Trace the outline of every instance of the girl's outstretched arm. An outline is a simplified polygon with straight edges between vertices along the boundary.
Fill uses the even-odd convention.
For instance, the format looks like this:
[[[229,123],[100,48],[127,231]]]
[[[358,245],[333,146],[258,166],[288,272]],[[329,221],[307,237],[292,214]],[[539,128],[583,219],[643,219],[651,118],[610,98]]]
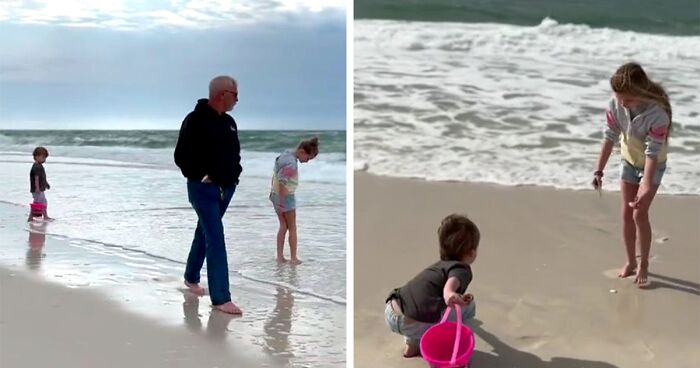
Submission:
[[[613,148],[614,142],[608,139],[604,139],[601,148],[600,154],[597,163],[592,184],[595,189],[602,189],[602,173],[606,165],[611,154]]]
[[[592,182],[594,189],[600,190],[602,187],[602,182],[603,172],[613,149],[614,143],[618,141],[622,130],[613,112],[616,108],[616,101],[611,98],[606,114],[606,123],[603,132],[603,140],[600,153],[594,174],[594,178]]]

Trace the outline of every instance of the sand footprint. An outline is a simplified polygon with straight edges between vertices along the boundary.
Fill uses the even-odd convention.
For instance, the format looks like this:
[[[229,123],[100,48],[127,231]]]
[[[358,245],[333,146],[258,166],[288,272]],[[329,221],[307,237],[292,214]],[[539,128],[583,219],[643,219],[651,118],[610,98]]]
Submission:
[[[610,279],[617,279],[620,269],[618,268],[614,268],[616,269],[609,269],[602,272],[603,276]]]
[[[629,350],[628,353],[635,356],[644,361],[649,361],[653,360],[656,356],[654,352],[647,343],[641,340],[635,340],[633,341],[629,341],[630,345],[622,348],[625,350]]]

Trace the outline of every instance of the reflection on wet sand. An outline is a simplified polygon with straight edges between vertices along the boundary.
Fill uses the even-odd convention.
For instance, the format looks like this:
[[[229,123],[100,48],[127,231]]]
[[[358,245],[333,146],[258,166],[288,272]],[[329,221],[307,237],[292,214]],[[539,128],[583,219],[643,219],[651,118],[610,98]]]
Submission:
[[[287,288],[281,287],[277,287],[276,301],[276,305],[269,318],[264,325],[266,347],[265,345],[265,351],[275,356],[282,357],[289,357],[293,356],[289,348],[289,336],[291,329],[292,311],[294,300],[294,296]]]
[[[202,315],[199,310],[200,297],[193,294],[188,291],[182,290],[184,299],[183,305],[183,310],[186,328],[194,332],[202,332]],[[224,341],[227,336],[228,327],[231,320],[237,318],[241,317],[224,313],[211,309],[207,322],[205,337],[215,340]]]
[[[190,330],[194,332],[200,332],[202,329],[201,315],[199,313],[199,297],[193,294],[188,291],[183,291],[184,301],[182,306],[183,306],[184,319],[186,327]]]
[[[265,337],[264,336],[265,344],[264,351],[278,358],[284,359],[284,364],[289,363],[289,359],[294,356],[290,347],[289,337],[292,326],[292,316],[293,312],[294,296],[289,288],[281,286],[276,286],[276,304],[270,316],[264,325]],[[296,265],[278,265],[276,272],[278,279],[293,286],[297,286],[297,278]]]
[[[46,240],[46,223],[37,223],[31,222],[29,225],[29,230],[28,243],[29,247],[26,254],[26,266],[31,270],[37,270],[40,268],[42,259],[44,257],[43,250]]]

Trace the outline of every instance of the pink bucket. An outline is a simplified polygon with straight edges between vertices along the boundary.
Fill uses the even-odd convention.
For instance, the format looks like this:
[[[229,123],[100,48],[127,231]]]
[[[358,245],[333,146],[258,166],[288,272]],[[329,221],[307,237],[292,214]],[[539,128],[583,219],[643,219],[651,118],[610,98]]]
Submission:
[[[446,321],[450,312],[450,307],[447,308],[440,322],[427,330],[422,337],[420,343],[420,350],[423,358],[430,366],[438,368],[453,368],[466,366],[470,359],[474,349],[475,340],[472,331],[466,326],[462,324],[462,317],[459,305],[454,306],[457,317],[457,323]]]
[[[37,216],[41,216],[46,208],[47,207],[45,203],[35,202],[31,203],[30,204],[31,215],[35,217]]]

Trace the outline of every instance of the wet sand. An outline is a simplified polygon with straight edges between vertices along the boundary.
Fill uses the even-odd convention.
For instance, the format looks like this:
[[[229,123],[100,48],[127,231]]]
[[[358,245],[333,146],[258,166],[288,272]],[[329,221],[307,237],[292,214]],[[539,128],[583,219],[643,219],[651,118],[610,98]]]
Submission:
[[[345,307],[283,286],[257,282],[236,274],[230,277],[233,300],[244,310],[243,316],[231,316],[212,309],[208,295],[200,298],[193,295],[181,284],[184,265],[119,247],[51,235],[52,223],[35,222],[27,224],[23,208],[0,203],[0,355],[0,367],[190,367],[336,367],[345,365]],[[296,268],[288,265],[277,265],[272,259],[270,265],[279,279],[295,278]]]
[[[461,183],[443,183],[381,177],[355,172],[354,266],[355,270],[355,365],[359,367],[426,367],[421,358],[405,359],[401,356],[403,338],[390,332],[383,319],[384,300],[391,289],[402,285],[425,267],[438,259],[437,228],[444,215],[455,212],[468,214],[480,227],[482,234],[479,256],[473,266],[474,279],[469,288],[477,303],[476,351],[473,356],[472,368],[565,368],[700,367],[700,236],[700,197],[658,195],[652,207],[653,240],[650,261],[650,287],[642,291],[633,284],[633,277],[621,280],[615,275],[624,262],[619,206],[619,192],[604,192],[601,198],[595,191],[586,192],[537,187],[514,187]]]
[[[163,326],[128,312],[96,293],[77,288],[72,289],[46,282],[32,275],[0,268],[0,367],[128,367],[224,367],[233,364],[243,367],[275,366],[258,356],[236,353],[225,345],[215,343],[217,331],[224,333],[231,318],[221,313],[214,313],[209,319],[207,328],[200,334],[190,330],[171,326]]]

